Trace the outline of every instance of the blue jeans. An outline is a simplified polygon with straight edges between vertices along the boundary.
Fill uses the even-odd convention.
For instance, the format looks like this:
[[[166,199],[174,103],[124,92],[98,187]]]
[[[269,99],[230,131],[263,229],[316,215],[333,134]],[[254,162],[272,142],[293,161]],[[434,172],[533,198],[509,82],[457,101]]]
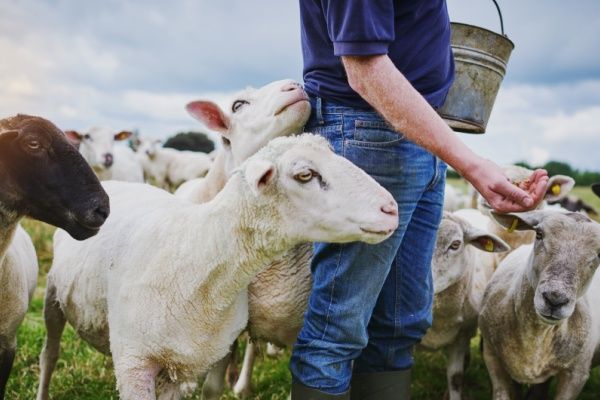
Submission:
[[[430,264],[437,231],[442,215],[446,165],[430,153],[398,134],[377,113],[343,106],[316,98],[311,100],[313,110],[305,130],[322,135],[329,140],[335,151],[363,169],[394,196],[399,206],[399,227],[391,237],[376,246],[359,242],[344,244],[315,243],[312,265],[314,284],[303,326],[293,350],[290,366],[293,379],[305,385],[334,395],[348,390],[352,373],[401,370],[413,366],[412,349],[430,327],[433,288]]]

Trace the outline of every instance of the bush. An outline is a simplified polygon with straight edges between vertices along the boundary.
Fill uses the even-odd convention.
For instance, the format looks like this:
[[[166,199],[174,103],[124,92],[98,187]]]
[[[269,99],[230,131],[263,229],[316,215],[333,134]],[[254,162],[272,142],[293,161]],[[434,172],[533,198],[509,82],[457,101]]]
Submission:
[[[199,132],[181,132],[170,138],[166,141],[163,147],[168,148],[173,148],[179,150],[185,150],[208,153],[212,152],[215,148],[215,144],[205,133]]]

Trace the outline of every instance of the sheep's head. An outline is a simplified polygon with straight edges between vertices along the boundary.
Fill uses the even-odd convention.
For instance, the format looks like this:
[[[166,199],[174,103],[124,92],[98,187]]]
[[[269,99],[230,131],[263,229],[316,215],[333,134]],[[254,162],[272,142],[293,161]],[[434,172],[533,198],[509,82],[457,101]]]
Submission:
[[[435,293],[441,292],[460,280],[469,268],[473,268],[476,261],[473,257],[473,252],[469,251],[469,246],[484,252],[504,252],[510,250],[509,246],[497,236],[474,227],[461,217],[450,213],[444,213],[437,235],[436,245],[432,262],[432,269]]]
[[[266,144],[270,140],[276,137],[300,133],[309,117],[310,113],[310,105],[306,94],[299,83],[289,80],[281,80],[269,84],[258,89],[249,88],[238,93],[230,100],[226,108],[222,109],[214,103],[209,101],[195,101],[188,104],[186,108],[190,114],[204,123],[207,127],[220,133],[223,138],[223,150],[230,152],[232,157],[232,164],[227,166],[230,170],[236,167]]]
[[[133,133],[129,131],[114,132],[110,129],[99,127],[94,127],[83,133],[71,130],[65,132],[67,136],[79,149],[82,155],[94,170],[99,173],[110,168],[114,162],[114,153],[113,149],[115,141],[120,141],[128,139]]]
[[[529,261],[529,280],[535,291],[534,308],[540,319],[549,324],[555,324],[571,316],[578,298],[584,294],[600,262],[600,225],[582,214],[551,211],[533,211],[525,213],[501,214],[492,213],[493,217],[504,226],[511,226],[517,230],[534,230],[536,235],[532,256]]]
[[[14,211],[19,215],[26,215],[59,227],[65,230],[76,239],[82,240],[95,234],[108,216],[109,210],[109,200],[95,175],[82,157],[68,141],[62,131],[45,119],[23,115],[0,121],[0,197],[3,207]]]
[[[591,186],[592,190],[599,198],[600,196],[600,183],[596,183]]]
[[[378,243],[389,237],[396,229],[399,223],[397,205],[391,194],[382,187],[364,172],[347,160],[333,152],[324,138],[309,133],[300,136],[275,139],[245,163],[240,168],[255,197],[267,207],[273,208],[281,219],[283,233],[299,242],[315,241],[332,242],[348,242],[360,240],[370,243]]]

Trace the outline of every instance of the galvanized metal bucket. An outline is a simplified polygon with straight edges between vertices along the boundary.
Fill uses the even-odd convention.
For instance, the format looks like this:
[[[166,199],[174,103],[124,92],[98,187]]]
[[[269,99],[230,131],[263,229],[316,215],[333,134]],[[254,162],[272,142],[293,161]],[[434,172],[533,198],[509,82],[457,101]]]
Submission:
[[[495,0],[493,0],[499,13],[502,35],[480,27],[459,23],[451,23],[452,34],[451,39],[451,44],[455,62],[455,78],[444,103],[438,112],[454,131],[469,133],[485,133],[486,126],[497,94],[501,83],[505,75],[507,63],[514,46],[513,42],[505,36],[501,11]]]

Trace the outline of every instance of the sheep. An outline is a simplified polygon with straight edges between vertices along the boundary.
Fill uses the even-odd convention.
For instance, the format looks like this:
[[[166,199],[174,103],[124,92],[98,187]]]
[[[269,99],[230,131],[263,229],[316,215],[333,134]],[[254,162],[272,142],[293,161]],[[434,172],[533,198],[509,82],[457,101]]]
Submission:
[[[580,212],[586,215],[598,216],[598,211],[591,205],[586,203],[585,201],[578,197],[573,195],[569,195],[554,203],[548,203],[551,205],[555,205],[559,206],[563,209],[573,212]]]
[[[453,212],[462,209],[471,207],[471,197],[466,194],[461,193],[458,189],[451,185],[447,184],[445,187],[444,198],[444,211]]]
[[[234,95],[228,106],[231,111],[227,113],[212,103],[204,101],[191,102],[187,108],[192,115],[223,136],[223,144],[207,176],[184,184],[175,192],[176,196],[198,203],[206,202],[215,197],[225,184],[232,169],[267,143],[270,138],[301,132],[310,114],[310,106],[307,95],[295,81],[281,80],[269,84],[259,89],[247,89]],[[249,287],[249,332],[252,339],[263,339],[273,341],[280,345],[292,345],[303,322],[303,318],[312,284],[309,261],[312,255],[312,244],[300,244],[272,266],[258,274]],[[204,397],[209,400],[219,398],[223,390],[223,381],[228,363],[222,361],[209,375],[203,387]],[[252,366],[255,353],[254,342],[249,340],[240,377],[233,390],[239,394],[249,393]]]
[[[524,245],[511,253],[501,264],[490,281],[484,295],[479,321],[479,325],[483,341],[484,359],[492,381],[494,399],[509,399],[519,395],[519,389],[515,382],[523,384],[543,384],[555,375],[558,379],[555,399],[576,399],[588,377],[591,367],[600,364],[600,300],[600,275],[595,273],[600,261],[600,225],[579,213],[561,213],[547,210],[493,216],[504,226],[534,232],[536,239],[534,244]]]
[[[359,240],[376,244],[391,235],[398,225],[397,205],[390,194],[364,172],[345,159],[334,154],[326,140],[318,136],[307,134],[303,136],[276,138],[235,171],[222,191],[210,202],[198,205],[148,185],[106,181],[104,185],[110,197],[113,210],[104,228],[96,237],[82,243],[73,242],[60,230],[55,234],[54,261],[48,279],[44,312],[48,332],[40,360],[41,374],[37,399],[47,399],[50,376],[58,356],[60,335],[67,319],[83,339],[99,350],[112,355],[119,393],[122,399],[180,399],[180,383],[195,380],[228,353],[230,346],[247,324],[248,302],[246,288],[257,272],[299,243],[311,241],[347,242]]]
[[[434,288],[433,323],[420,343],[425,349],[435,350],[443,348],[448,349],[447,382],[450,400],[458,400],[462,399],[463,378],[470,350],[470,339],[476,335],[478,317],[484,290],[494,270],[494,262],[493,253],[508,251],[509,247],[499,238],[473,226],[459,216],[460,212],[452,213],[445,212],[438,233],[432,264]]]
[[[4,399],[5,390],[16,352],[17,329],[23,320],[36,286],[38,266],[35,250],[29,236],[18,224],[22,217],[27,216],[64,228],[75,238],[82,240],[96,234],[109,212],[108,198],[100,186],[98,180],[74,147],[67,140],[64,134],[50,122],[39,117],[19,115],[0,120],[0,321],[0,399]]]
[[[201,121],[210,129],[219,133],[222,137],[222,146],[215,156],[214,164],[205,179],[196,180],[183,186],[174,195],[199,203],[210,200],[222,189],[231,171],[268,142],[272,138],[289,135],[301,132],[310,115],[310,105],[307,95],[299,84],[291,80],[287,79],[270,83],[258,89],[248,88],[235,94],[229,102],[225,111],[213,102],[201,100],[189,103],[186,108],[191,115]]]
[[[143,182],[143,171],[133,152],[129,147],[123,146],[116,146],[114,141],[122,141],[132,137],[132,132],[128,131],[123,131],[116,133],[110,129],[102,127],[94,127],[82,134],[73,130],[64,131],[68,138],[78,147],[80,152],[95,172],[100,180],[118,180],[132,182]]]
[[[537,209],[543,209],[547,207],[547,203],[557,202],[566,196],[571,191],[575,184],[574,178],[562,175],[555,175],[548,180],[547,191],[543,201],[537,206]],[[510,227],[505,228],[500,225],[492,218],[490,218],[490,223],[487,230],[499,237],[507,243],[513,250],[524,244],[529,244],[533,242],[535,237],[534,233],[530,231],[516,231]],[[529,178],[533,172],[526,168],[514,165],[504,166],[504,171],[508,178],[516,184],[521,184]],[[480,195],[478,207],[483,214],[489,216],[491,208],[484,199]],[[497,258],[501,261],[508,253],[499,254]]]
[[[182,151],[170,148],[164,148],[159,140],[152,141],[142,141],[136,154],[139,161],[142,166],[147,179],[152,179],[155,184],[160,187],[167,190],[174,190],[184,182],[203,177],[205,176],[211,167],[212,161],[209,155],[201,152],[187,151]]]
[[[592,191],[599,197],[600,197],[600,183],[594,183],[591,187]]]

